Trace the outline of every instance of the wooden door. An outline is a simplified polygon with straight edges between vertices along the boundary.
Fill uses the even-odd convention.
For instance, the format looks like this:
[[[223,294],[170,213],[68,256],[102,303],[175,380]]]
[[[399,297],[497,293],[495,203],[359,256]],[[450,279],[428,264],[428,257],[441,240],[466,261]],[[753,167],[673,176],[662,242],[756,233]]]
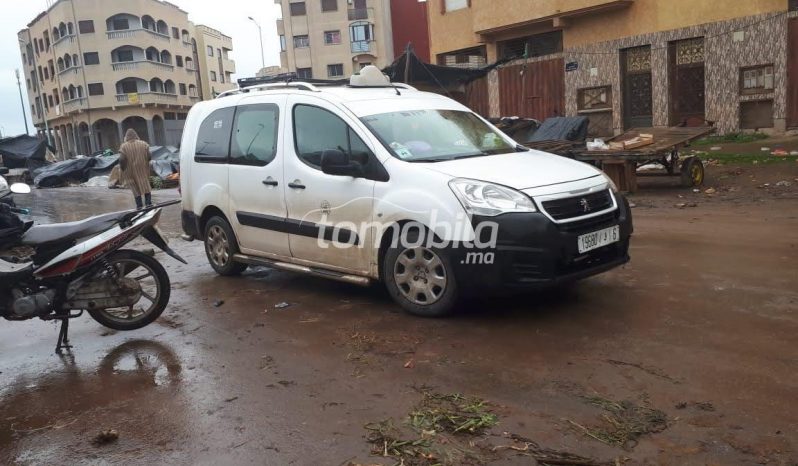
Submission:
[[[489,98],[487,76],[473,81],[465,85],[465,100],[464,104],[476,113],[486,118],[489,118]]]
[[[565,115],[565,61],[561,58],[529,63],[522,65],[504,67],[499,70],[500,104],[501,116],[515,116],[533,118],[542,121],[550,117]]]
[[[705,122],[705,90],[704,37],[671,42],[669,46],[670,105],[670,126],[703,126]]]
[[[790,18],[788,25],[788,71],[787,122],[787,126],[791,128],[798,127],[798,18]]]
[[[622,106],[623,110],[624,129],[639,127],[653,127],[653,103],[651,57],[651,46],[643,46],[621,50],[621,66],[623,94]]]

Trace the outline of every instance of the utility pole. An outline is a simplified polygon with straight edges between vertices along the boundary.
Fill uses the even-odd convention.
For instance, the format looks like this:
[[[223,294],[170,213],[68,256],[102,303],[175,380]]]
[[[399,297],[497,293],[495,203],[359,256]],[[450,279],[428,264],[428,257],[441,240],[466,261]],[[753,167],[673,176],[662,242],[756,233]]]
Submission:
[[[19,69],[16,69],[15,72],[18,84],[19,94],[20,100],[26,131],[26,135],[29,135],[29,128],[26,113],[22,90],[20,75]]]
[[[262,65],[262,69],[266,68],[265,67],[265,54],[263,40],[262,29],[259,23],[251,16],[247,18],[252,21],[257,27],[259,32],[260,42],[261,51]]]

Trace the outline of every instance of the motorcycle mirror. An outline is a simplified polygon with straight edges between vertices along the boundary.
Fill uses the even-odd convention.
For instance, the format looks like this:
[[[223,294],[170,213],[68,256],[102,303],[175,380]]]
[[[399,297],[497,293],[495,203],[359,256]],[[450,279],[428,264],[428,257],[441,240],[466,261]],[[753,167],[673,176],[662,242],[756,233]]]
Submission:
[[[10,186],[10,190],[12,193],[19,194],[27,194],[31,193],[31,189],[30,186],[24,183],[15,183]]]

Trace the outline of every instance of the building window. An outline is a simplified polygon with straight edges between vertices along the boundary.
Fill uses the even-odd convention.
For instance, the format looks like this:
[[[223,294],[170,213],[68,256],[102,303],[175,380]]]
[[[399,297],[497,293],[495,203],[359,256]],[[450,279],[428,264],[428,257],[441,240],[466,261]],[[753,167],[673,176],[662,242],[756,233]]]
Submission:
[[[443,0],[444,4],[445,12],[449,12],[467,8],[470,6],[470,0]]]
[[[180,121],[185,121],[187,118],[187,113],[177,113],[177,119]]]
[[[365,53],[370,52],[371,42],[374,37],[374,28],[373,24],[366,22],[357,22],[350,25],[351,49],[352,53]]]
[[[324,41],[326,45],[335,45],[341,43],[341,35],[339,30],[334,31],[324,31]]]
[[[176,113],[174,112],[165,112],[164,115],[164,120],[172,121],[176,120]]]
[[[214,50],[212,46],[207,46],[207,54],[209,57],[213,57],[214,55]]]
[[[287,47],[285,35],[280,35],[279,38],[280,44],[280,48],[281,52],[285,52],[287,49]]]
[[[293,2],[289,4],[290,16],[302,16],[306,15],[306,6],[304,1],[300,2]]]
[[[132,50],[121,50],[117,51],[117,61],[120,62],[130,62],[134,61],[134,55]]]
[[[117,18],[113,20],[113,30],[117,31],[124,30],[128,30],[130,29],[129,20],[126,18]]]
[[[211,71],[210,73],[210,77],[211,81],[216,82],[217,82],[217,74],[215,71]]]
[[[171,28],[172,34],[172,38],[176,39],[180,39],[180,31],[178,28],[174,27]]]
[[[299,36],[294,36],[293,41],[293,43],[295,48],[301,48],[310,47],[309,36],[307,35],[297,35]]]
[[[183,57],[181,56],[175,56],[175,62],[177,67],[183,67]]]
[[[297,77],[301,79],[312,79],[313,77],[312,72],[312,68],[297,68]]]
[[[788,0],[788,10],[791,11],[798,11],[798,0]]]
[[[774,88],[774,65],[759,66],[741,69],[740,84],[741,94],[756,94],[773,92]]]
[[[546,33],[538,34],[521,38],[499,42],[502,58],[508,59],[525,57],[527,58],[538,57],[562,52],[563,48],[563,35],[562,31],[554,31]]]
[[[80,34],[84,34],[93,33],[95,32],[94,24],[93,20],[82,20],[78,22],[78,27]]]
[[[328,77],[343,77],[344,73],[343,64],[331,64],[327,66]]]
[[[438,55],[437,61],[439,65],[451,67],[465,68],[469,69],[482,67],[486,65],[486,52],[483,46],[474,48],[451,52]]]
[[[338,9],[337,0],[322,0],[321,3],[321,8],[322,12],[324,12],[337,11]]]
[[[84,60],[83,60],[85,65],[96,65],[100,64],[99,55],[97,52],[86,52],[88,53],[84,53]]]
[[[104,95],[104,88],[102,83],[92,83],[88,84],[88,92],[89,96],[97,96]]]
[[[589,110],[610,109],[612,101],[611,98],[611,86],[603,86],[599,87],[582,89],[578,89],[578,111]]]
[[[369,62],[363,62],[359,64],[361,70],[368,66],[370,66],[373,64]]]

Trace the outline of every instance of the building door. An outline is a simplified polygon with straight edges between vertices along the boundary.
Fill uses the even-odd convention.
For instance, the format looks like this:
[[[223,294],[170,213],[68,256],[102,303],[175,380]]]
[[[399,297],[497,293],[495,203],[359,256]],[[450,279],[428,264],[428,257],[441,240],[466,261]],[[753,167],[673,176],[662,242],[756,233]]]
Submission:
[[[622,105],[623,109],[624,129],[639,127],[653,127],[653,104],[651,58],[651,46],[643,46],[621,50],[621,64],[623,95]]]
[[[549,117],[564,116],[565,98],[565,66],[563,58],[555,59],[529,63],[522,65],[504,67],[499,69],[500,109],[502,116],[516,116],[536,119],[542,121]]]
[[[669,46],[670,94],[670,126],[701,126],[705,124],[705,69],[704,58],[705,43],[703,37],[672,42]]]
[[[788,24],[788,85],[788,96],[787,107],[788,111],[787,120],[787,126],[791,128],[798,127],[798,18],[791,18]]]

